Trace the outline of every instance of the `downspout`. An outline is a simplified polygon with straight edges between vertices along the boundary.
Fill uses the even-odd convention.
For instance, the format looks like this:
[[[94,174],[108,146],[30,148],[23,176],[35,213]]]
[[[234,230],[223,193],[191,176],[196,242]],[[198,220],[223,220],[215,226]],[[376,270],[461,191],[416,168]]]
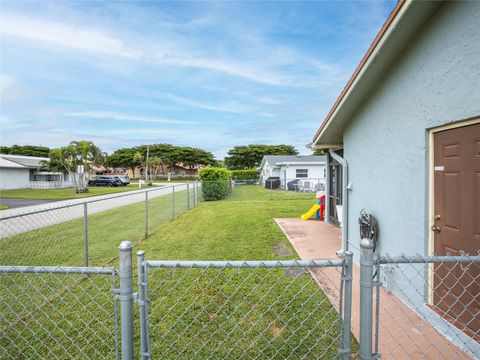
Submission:
[[[329,149],[329,153],[332,157],[334,159],[341,164],[342,168],[342,222],[342,226],[341,241],[342,239],[341,249],[336,252],[337,256],[343,257],[346,250],[348,250],[348,190],[349,186],[348,181],[348,164],[346,160],[331,149]]]

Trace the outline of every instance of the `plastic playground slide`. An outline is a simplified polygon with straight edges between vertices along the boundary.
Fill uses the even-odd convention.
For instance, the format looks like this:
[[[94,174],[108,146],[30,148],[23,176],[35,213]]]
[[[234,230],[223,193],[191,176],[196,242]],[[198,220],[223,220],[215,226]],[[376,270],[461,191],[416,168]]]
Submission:
[[[320,205],[318,204],[314,204],[309,211],[302,215],[301,214],[301,219],[303,220],[307,220],[314,216],[315,216],[316,212],[320,209]]]

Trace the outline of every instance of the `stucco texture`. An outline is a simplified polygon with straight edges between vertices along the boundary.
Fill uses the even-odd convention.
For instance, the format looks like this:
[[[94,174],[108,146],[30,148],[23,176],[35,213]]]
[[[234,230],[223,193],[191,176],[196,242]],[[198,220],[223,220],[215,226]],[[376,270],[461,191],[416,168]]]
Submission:
[[[427,251],[428,221],[428,128],[480,116],[480,2],[451,2],[442,5],[416,36],[409,46],[390,68],[381,81],[351,120],[344,133],[344,155],[349,165],[349,179],[352,183],[352,189],[349,193],[349,248],[358,254],[359,234],[357,218],[361,209],[365,208],[377,217],[380,225],[379,250],[383,253],[397,254],[401,252],[409,254],[418,253],[423,254]]]

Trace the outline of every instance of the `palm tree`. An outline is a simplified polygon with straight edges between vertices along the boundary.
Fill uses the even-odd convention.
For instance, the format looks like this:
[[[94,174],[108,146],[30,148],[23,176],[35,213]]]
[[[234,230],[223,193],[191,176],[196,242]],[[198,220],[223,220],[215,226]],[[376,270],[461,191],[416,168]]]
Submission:
[[[154,180],[154,179],[158,172],[158,170],[163,164],[161,158],[157,157],[153,157],[146,160],[146,166],[147,164],[149,171],[150,169],[150,180]]]
[[[88,178],[90,178],[94,166],[100,166],[105,163],[107,156],[98,146],[94,145],[91,141],[82,140],[80,141],[73,141],[67,146],[51,150],[49,155],[51,167],[59,168],[61,167],[68,172],[78,192],[84,192],[88,191],[86,184],[86,179],[85,174],[88,174]],[[77,170],[79,164],[84,166],[84,174],[80,175]]]

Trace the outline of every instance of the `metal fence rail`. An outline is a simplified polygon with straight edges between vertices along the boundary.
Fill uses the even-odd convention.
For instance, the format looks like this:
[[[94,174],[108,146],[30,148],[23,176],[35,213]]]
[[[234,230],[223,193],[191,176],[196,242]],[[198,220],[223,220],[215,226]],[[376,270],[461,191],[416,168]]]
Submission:
[[[115,287],[116,271],[110,268],[50,267],[0,266],[0,291],[1,295],[0,312],[1,321],[0,358],[5,359],[71,359],[84,358],[111,359],[116,357],[116,310],[111,288]]]
[[[358,269],[354,270],[351,252],[344,259],[326,260],[252,261],[164,261],[146,260],[143,250],[137,253],[137,276],[133,274],[132,243],[122,242],[119,249],[119,271],[104,267],[0,266],[0,316],[1,320],[0,358],[10,359],[33,358],[113,358],[132,359],[138,356],[143,359],[157,358],[180,359],[254,359],[267,358],[288,359],[305,358],[328,359],[348,359],[359,354],[361,359],[474,359],[480,357],[480,256],[385,256],[374,258],[372,244],[367,241],[361,242],[362,250]],[[353,303],[359,314],[359,323],[351,321]]]
[[[345,276],[345,271],[351,271],[351,257],[341,260],[279,261],[143,261],[143,252],[139,252],[139,288],[141,348],[142,358],[242,359],[265,358],[348,358],[351,350],[350,339],[350,302],[343,299],[351,299],[351,276]],[[330,267],[336,271],[339,280],[327,284],[341,292],[335,306],[310,275],[310,271],[320,272]]]

